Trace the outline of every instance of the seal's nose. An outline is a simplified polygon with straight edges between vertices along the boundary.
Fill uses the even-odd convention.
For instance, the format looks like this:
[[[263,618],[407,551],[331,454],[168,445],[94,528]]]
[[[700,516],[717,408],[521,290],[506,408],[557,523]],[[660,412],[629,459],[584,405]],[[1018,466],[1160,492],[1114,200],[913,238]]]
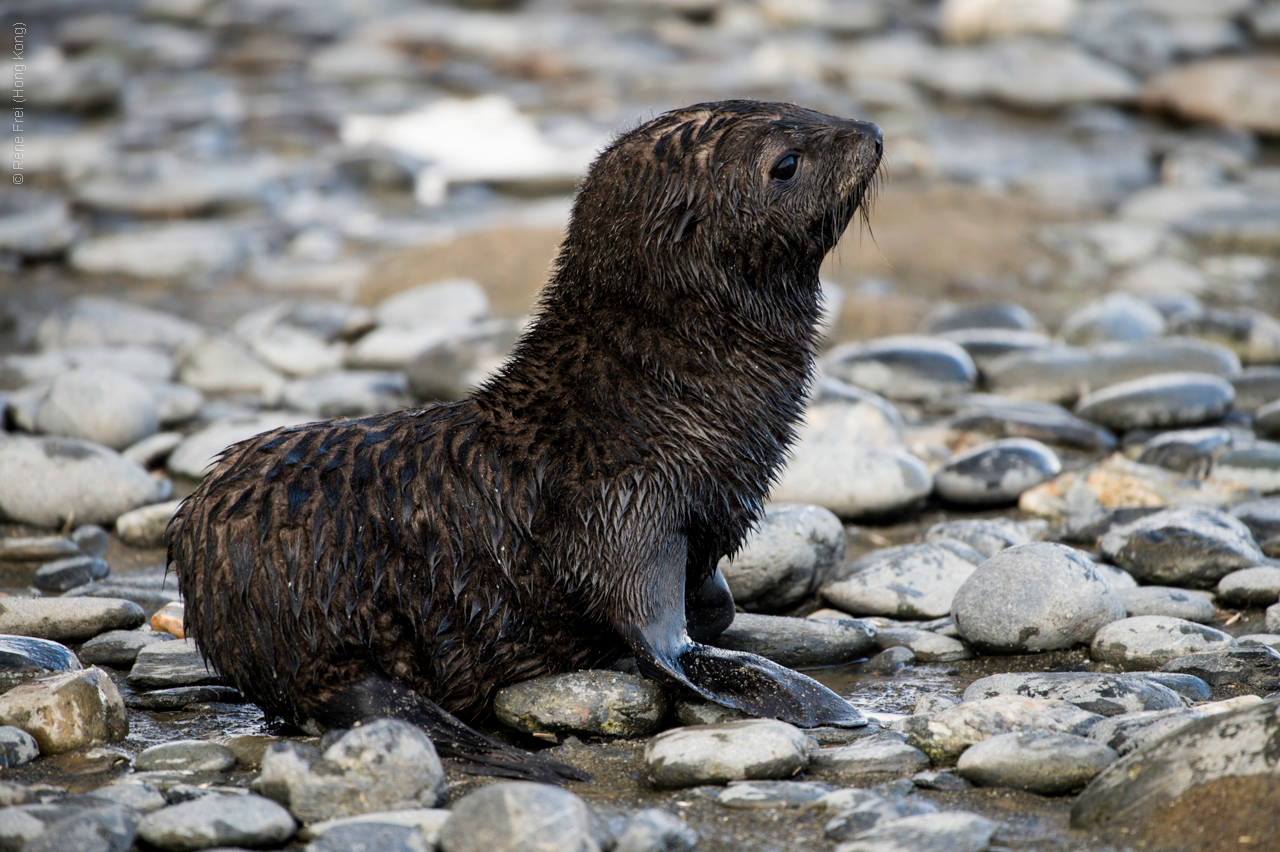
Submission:
[[[883,155],[883,133],[880,127],[872,123],[855,120],[848,120],[846,123],[864,139],[872,142],[875,146],[878,155]]]

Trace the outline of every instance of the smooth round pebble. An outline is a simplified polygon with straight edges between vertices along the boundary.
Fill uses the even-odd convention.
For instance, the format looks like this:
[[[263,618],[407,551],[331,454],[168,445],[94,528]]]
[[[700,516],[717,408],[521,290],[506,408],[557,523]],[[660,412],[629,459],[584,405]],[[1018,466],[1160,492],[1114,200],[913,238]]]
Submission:
[[[169,771],[224,772],[235,766],[237,756],[228,748],[220,744],[196,740],[166,742],[145,749],[134,759],[134,768],[138,771]]]
[[[0,724],[18,727],[34,737],[42,754],[59,754],[92,745],[123,740],[129,729],[127,713],[118,689],[108,675],[101,669],[91,668],[48,675],[19,685],[0,696]]]
[[[148,644],[171,640],[170,636],[149,631],[127,630],[111,630],[98,635],[81,645],[78,654],[82,662],[88,665],[103,665],[120,669],[128,669],[133,666],[141,649]]]
[[[946,305],[930,312],[921,323],[921,332],[932,335],[963,329],[999,329],[1033,331],[1039,326],[1035,318],[1025,307],[1014,302],[1000,301],[961,306]]]
[[[720,567],[733,595],[734,603],[751,611],[773,612],[793,606],[815,590],[828,576],[833,567],[839,564],[845,550],[845,533],[840,520],[830,511],[819,506],[783,503],[774,503],[765,507],[765,513],[757,529],[749,534],[742,548],[732,559],[721,559]]]
[[[1280,492],[1280,444],[1269,441],[1259,441],[1250,445],[1235,447],[1222,453],[1215,462],[1213,475],[1215,479],[1238,483],[1265,495]]]
[[[306,852],[431,852],[432,847],[417,829],[407,826],[378,823],[364,823],[357,825],[337,826],[325,832],[306,846]]]
[[[800,781],[732,781],[716,798],[717,804],[733,809],[744,810],[781,807],[802,807],[812,804],[831,791],[831,786],[822,782]]]
[[[463,797],[452,808],[453,815],[442,828],[438,844],[441,852],[493,852],[497,850],[538,850],[542,852],[600,852],[603,829],[590,809],[578,796],[554,786],[524,782],[500,782],[482,788]]]
[[[874,551],[839,569],[838,578],[819,588],[820,598],[840,610],[855,615],[878,615],[899,619],[926,619],[944,616],[950,612],[954,595],[974,572],[983,557],[963,543],[941,540],[933,543],[904,545]]]
[[[1082,672],[1046,672],[1042,673],[1003,673],[980,678],[968,686],[963,693],[963,701],[973,701],[1004,695],[1016,695],[1064,700],[1090,712],[1105,716],[1182,707],[1183,702],[1179,694],[1168,687],[1139,675],[1118,675]]]
[[[978,786],[1009,787],[1043,795],[1060,795],[1080,789],[1119,757],[1113,749],[1081,736],[1024,731],[994,736],[967,749],[957,762],[957,774]]]
[[[611,671],[588,670],[536,678],[501,689],[494,699],[494,713],[503,724],[521,731],[569,732],[599,736],[628,737],[647,736],[657,731],[668,709],[665,691],[656,682],[634,675]]]
[[[66,671],[80,669],[81,665],[75,653],[61,643],[33,637],[13,635],[0,635],[0,672],[9,673],[35,670],[54,671]]]
[[[1192,373],[1169,373],[1117,384],[1091,393],[1081,399],[1075,409],[1077,415],[1116,431],[1140,428],[1162,428],[1194,426],[1220,419],[1229,408],[1234,397],[1234,390],[1229,382],[1215,375]]]
[[[934,543],[944,539],[952,539],[968,545],[987,558],[1009,547],[1034,541],[1048,526],[1045,522],[1039,521],[1020,523],[1004,519],[962,519],[934,524],[926,532],[923,540],[927,543]]]
[[[12,598],[0,598],[0,633],[30,636],[58,641],[81,641],[113,629],[131,629],[139,626],[146,620],[142,608],[131,601],[107,598],[70,597],[48,598]]]
[[[651,780],[658,787],[683,787],[706,783],[723,783],[734,780],[789,778],[809,764],[810,750],[807,736],[795,726],[776,720],[751,719],[723,724],[680,728],[667,731],[651,739],[645,748],[644,759]]]
[[[34,587],[43,591],[58,592],[66,591],[106,577],[110,571],[108,563],[104,560],[89,556],[78,556],[47,563],[37,570],[31,582]]]
[[[921,750],[902,741],[900,736],[871,735],[846,745],[822,748],[813,751],[811,770],[835,772],[845,775],[860,775],[870,773],[885,773],[910,775],[929,767],[929,759]]]
[[[890,820],[858,834],[838,847],[839,852],[889,852],[893,850],[945,850],[949,852],[981,852],[990,846],[992,837],[1001,824],[972,813],[960,811],[938,811]]]
[[[1141,586],[1117,591],[1129,617],[1140,616],[1166,616],[1183,619],[1206,625],[1213,620],[1215,613],[1214,604],[1205,594],[1197,591],[1165,586]]]
[[[934,474],[935,490],[938,496],[950,502],[971,506],[987,506],[1014,503],[1023,492],[1056,476],[1061,472],[1061,464],[1054,451],[1038,441],[1020,438],[1011,438],[980,446],[950,460]]]
[[[1270,566],[1260,566],[1235,571],[1222,577],[1218,582],[1217,591],[1220,600],[1227,605],[1240,607],[1267,606],[1280,600],[1280,567]]]
[[[1207,587],[1233,571],[1263,564],[1267,561],[1247,527],[1237,519],[1221,511],[1201,508],[1171,508],[1142,517],[1127,524],[1112,528],[1099,539],[1098,546],[1103,557],[1124,569],[1144,584]]]
[[[1181,430],[1162,433],[1146,441],[1138,458],[1138,463],[1158,466],[1170,470],[1203,478],[1209,474],[1217,457],[1233,444],[1233,435],[1228,429],[1218,427]]]
[[[1280,498],[1265,498],[1240,502],[1228,510],[1229,514],[1244,523],[1258,541],[1263,541],[1280,536]]]
[[[980,565],[957,591],[951,609],[959,635],[980,651],[999,653],[1023,653],[1062,649],[1091,640],[1100,627],[1124,617],[1124,605],[1109,583],[1098,574],[1092,561],[1080,551],[1054,543],[1037,542],[1006,549]]]
[[[1147,302],[1123,292],[1116,292],[1089,303],[1067,316],[1059,329],[1059,334],[1067,344],[1082,346],[1111,342],[1132,342],[1163,335],[1167,330],[1167,324],[1163,315]]]
[[[24,765],[36,759],[39,755],[39,747],[35,738],[25,731],[14,726],[4,725],[0,727],[0,769],[8,769]]]
[[[612,852],[692,852],[698,842],[698,834],[678,818],[656,808],[645,808],[632,815],[619,835]]]
[[[871,647],[875,631],[865,622],[853,619],[827,621],[804,618],[738,613],[730,627],[710,643],[718,647],[757,654],[787,667],[801,668],[843,664],[863,657]]]
[[[97,368],[75,368],[53,378],[47,391],[37,405],[34,424],[38,433],[86,440],[120,451],[155,432],[159,429],[158,411],[154,396],[142,382],[127,373]]]
[[[76,810],[70,815],[54,821],[41,833],[21,847],[24,852],[80,852],[85,851],[122,852],[131,848],[136,834],[135,814],[118,805],[106,805]]]
[[[926,465],[913,455],[901,450],[842,444],[809,443],[797,446],[771,495],[774,501],[820,505],[842,518],[854,519],[883,516],[902,510],[929,495],[934,488],[933,477]]]
[[[1155,670],[1176,658],[1189,654],[1233,646],[1237,643],[1231,636],[1221,631],[1182,619],[1165,616],[1137,616],[1114,621],[1098,631],[1090,647],[1090,656],[1094,660],[1113,664],[1125,670]]]
[[[272,847],[283,844],[294,835],[297,825],[285,807],[260,796],[252,795],[241,796],[210,794],[161,809],[146,816],[138,823],[138,836],[149,845],[168,852],[186,852],[220,846]]]
[[[951,393],[960,393],[969,390],[976,383],[977,371],[972,360],[962,347],[949,341],[924,336],[904,335],[836,346],[824,358],[824,373],[892,399],[915,401],[932,399]]]
[[[124,543],[134,547],[163,547],[166,542],[166,531],[181,501],[173,500],[142,507],[126,513],[117,518],[115,528],[118,536]]]
[[[1027,730],[1086,735],[1092,726],[1102,720],[1104,716],[1089,712],[1063,700],[1017,696],[998,696],[972,701],[965,701],[928,716],[911,716],[901,722],[910,744],[922,750],[937,765],[950,765],[969,747],[994,735]]]

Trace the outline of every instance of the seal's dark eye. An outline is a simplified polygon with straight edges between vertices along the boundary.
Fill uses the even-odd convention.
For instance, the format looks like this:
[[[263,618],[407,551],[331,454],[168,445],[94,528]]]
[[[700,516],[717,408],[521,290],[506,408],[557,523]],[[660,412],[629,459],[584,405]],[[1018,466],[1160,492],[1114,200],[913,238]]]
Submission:
[[[797,174],[799,163],[799,155],[792,153],[788,153],[781,158],[774,166],[770,175],[772,179],[781,182],[789,181]]]

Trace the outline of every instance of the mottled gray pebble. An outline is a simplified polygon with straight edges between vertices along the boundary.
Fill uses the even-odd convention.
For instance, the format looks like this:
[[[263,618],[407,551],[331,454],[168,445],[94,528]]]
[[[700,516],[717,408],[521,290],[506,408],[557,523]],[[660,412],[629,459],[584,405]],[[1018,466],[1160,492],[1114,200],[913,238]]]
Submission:
[[[957,344],[931,337],[906,335],[882,338],[863,343],[849,343],[833,348],[824,359],[824,369],[827,374],[891,399],[912,400],[925,400],[969,390],[978,378],[976,368],[968,354]]]
[[[100,526],[95,524],[84,524],[73,531],[71,538],[83,554],[97,558],[102,558],[110,539],[108,532]]]
[[[127,680],[130,686],[138,690],[164,689],[172,687],[222,684],[223,680],[212,668],[207,665],[191,639],[186,639],[148,644],[140,649]]]
[[[138,754],[134,761],[134,768],[138,771],[172,771],[223,772],[235,766],[237,757],[228,747],[216,743],[197,740],[181,740],[168,742],[149,747]]]
[[[990,845],[991,839],[999,827],[998,823],[972,813],[957,811],[940,811],[888,821],[856,835],[850,841],[837,846],[837,852],[891,852],[895,850],[933,850],[949,852],[979,852]]]
[[[1090,647],[1090,655],[1094,660],[1110,663],[1126,670],[1157,670],[1173,659],[1189,654],[1232,646],[1236,644],[1234,639],[1222,631],[1181,619],[1164,616],[1137,616],[1114,621],[1098,631]]]
[[[947,538],[965,543],[988,558],[1009,547],[1034,541],[1047,530],[1047,523],[1041,521],[1017,522],[1007,519],[998,518],[994,519],[966,519],[941,522],[933,525],[927,530],[924,538],[926,543],[934,543]]]
[[[945,662],[971,659],[974,655],[972,650],[960,640],[928,630],[898,627],[876,628],[875,647],[882,649],[901,647],[908,649],[915,660],[922,663],[937,662]]]
[[[357,826],[368,823],[390,824],[414,828],[425,838],[428,844],[434,847],[437,843],[440,831],[451,815],[450,811],[439,808],[415,808],[390,811],[383,811],[325,820],[307,824],[299,830],[298,838],[302,840],[311,840],[335,828],[349,826]]]
[[[11,436],[0,442],[0,480],[9,484],[0,494],[0,518],[47,528],[61,527],[70,517],[81,523],[112,524],[120,514],[159,499],[159,487],[143,468],[102,445],[69,438]]]
[[[1229,572],[1263,564],[1267,561],[1245,525],[1226,513],[1212,509],[1174,508],[1152,514],[1111,530],[1100,538],[1099,547],[1103,556],[1147,584],[1206,587],[1214,584]]]
[[[1212,470],[1215,458],[1232,445],[1233,437],[1229,430],[1219,427],[1201,428],[1160,433],[1146,442],[1138,458],[1139,462],[1203,478]]]
[[[1161,667],[1161,672],[1193,675],[1207,682],[1221,698],[1234,693],[1220,693],[1220,688],[1232,685],[1242,685],[1266,694],[1280,690],[1280,652],[1263,645],[1238,645],[1209,651],[1186,654],[1171,660]]]
[[[24,765],[34,760],[39,754],[39,747],[34,737],[22,729],[8,725],[0,726],[0,769],[8,769]]]
[[[130,601],[105,598],[8,598],[0,599],[0,633],[31,636],[59,641],[76,641],[85,640],[112,629],[131,629],[142,624],[145,619],[142,609]]]
[[[1117,759],[1117,752],[1106,746],[1081,736],[1033,731],[1024,731],[994,736],[974,745],[960,756],[957,766],[957,774],[980,786],[1010,787],[1044,795],[1057,795],[1071,792],[1081,788]]]
[[[1239,607],[1266,606],[1280,600],[1280,567],[1270,566],[1261,566],[1235,571],[1222,577],[1217,584],[1217,596],[1226,605]]]
[[[499,782],[466,795],[452,807],[453,815],[440,831],[439,846],[442,852],[516,852],[534,849],[547,852],[599,852],[604,840],[602,825],[582,799],[565,790],[548,785],[525,782]]]
[[[658,787],[681,787],[740,780],[788,778],[808,765],[810,757],[808,738],[794,726],[775,720],[751,719],[717,725],[677,728],[658,735],[647,744],[644,757],[650,778]]]
[[[62,592],[106,577],[111,569],[105,560],[88,556],[77,556],[46,563],[37,570],[31,584],[41,591]]]
[[[795,447],[788,463],[771,495],[775,501],[820,505],[842,518],[854,519],[890,515],[916,503],[933,491],[933,478],[927,466],[916,457],[902,450],[844,444],[806,443]]]
[[[431,852],[432,847],[417,829],[407,826],[379,823],[364,823],[357,825],[346,825],[333,828],[321,835],[306,846],[307,852]]]
[[[1095,570],[1093,562],[1080,552],[1059,544],[1037,542],[1006,549],[979,566],[957,592],[951,610],[961,636],[978,649],[1006,653],[1023,653],[1068,648],[1077,643],[1090,641],[1099,628],[1124,616],[1123,604],[1111,587]]]
[[[910,649],[904,646],[895,646],[878,653],[859,666],[859,671],[867,674],[884,675],[893,675],[915,662],[915,655]]]
[[[1118,593],[1128,616],[1169,616],[1203,624],[1210,623],[1214,619],[1215,609],[1213,602],[1202,592],[1166,586],[1141,586],[1132,588],[1120,589]]]
[[[1163,335],[1167,330],[1167,324],[1163,315],[1147,302],[1123,292],[1115,292],[1089,303],[1068,315],[1059,328],[1059,334],[1066,343],[1079,346],[1086,346],[1099,343],[1139,341]]]
[[[13,635],[0,635],[0,672],[16,672],[33,670],[60,671],[75,670],[81,668],[80,662],[71,650],[58,642],[32,637]]]
[[[737,613],[733,622],[712,644],[729,649],[757,654],[789,667],[798,668],[843,664],[863,657],[872,646],[874,631],[866,622],[853,619],[828,621],[804,618]]]
[[[1244,523],[1252,533],[1256,540],[1261,541],[1280,536],[1280,498],[1265,498],[1241,502],[1230,508],[1227,513]]]
[[[39,835],[22,847],[23,852],[124,852],[132,847],[135,837],[137,815],[124,806],[108,806],[89,808],[53,822]]]
[[[1112,385],[1084,396],[1075,407],[1077,415],[1117,431],[1137,428],[1194,426],[1220,419],[1229,408],[1234,397],[1234,390],[1228,381],[1215,375],[1191,373],[1169,373]]]
[[[163,792],[151,783],[126,775],[92,791],[93,798],[114,802],[142,813],[150,813],[166,806],[168,802]]]
[[[124,739],[129,730],[127,714],[118,690],[107,674],[101,669],[91,668],[48,675],[15,687],[0,696],[0,723],[21,728],[35,738],[42,754],[58,754],[96,744]]]
[[[953,596],[974,571],[982,557],[978,553],[972,560],[943,540],[929,544],[896,546],[873,552],[840,569],[836,579],[822,586],[819,591],[820,597],[838,609],[857,615],[882,615],[895,618],[920,619],[939,617],[950,612]]]
[[[1239,483],[1255,490],[1262,495],[1280,492],[1280,444],[1269,441],[1258,441],[1247,446],[1235,447],[1222,453],[1215,462],[1213,478]]]
[[[297,825],[286,809],[269,800],[255,795],[241,796],[207,795],[200,798],[163,808],[141,819],[138,825],[138,836],[148,844],[168,852],[185,852],[219,846],[273,847],[283,844],[295,834]]]
[[[929,759],[922,751],[906,743],[900,734],[870,735],[847,745],[817,749],[813,753],[810,766],[814,770],[824,770],[845,775],[858,775],[870,773],[888,773],[909,775],[928,767]]]
[[[950,765],[970,746],[997,734],[1028,730],[1087,735],[1090,728],[1104,717],[1081,709],[1068,702],[1056,699],[1032,698],[1017,696],[1001,696],[973,701],[966,701],[929,716],[910,716],[902,723],[910,744],[922,750],[937,765]]]
[[[159,427],[158,411],[154,397],[144,384],[127,373],[91,367],[83,367],[68,371],[54,378],[38,403],[35,412],[35,430],[42,434],[84,439],[116,450],[121,450],[156,432]]]
[[[1064,700],[1090,712],[1105,716],[1141,711],[1179,708],[1185,705],[1178,693],[1159,683],[1137,676],[1081,672],[1048,672],[1044,673],[1005,673],[980,678],[966,688],[962,696],[966,702],[1003,695],[1013,695]]]
[[[950,770],[929,770],[920,772],[912,776],[912,781],[918,788],[943,792],[956,792],[971,789],[973,785]]]
[[[1012,438],[983,445],[953,458],[935,473],[935,491],[940,498],[956,503],[975,506],[1001,505],[1014,502],[1023,492],[1052,478],[1061,472],[1061,464],[1054,451],[1038,441],[1022,438]]]
[[[0,562],[44,562],[79,555],[83,552],[73,539],[62,536],[40,536],[38,537],[17,537],[0,540]]]
[[[792,606],[817,589],[843,557],[845,546],[845,534],[840,520],[831,512],[818,506],[783,503],[767,505],[758,529],[749,535],[741,550],[730,560],[726,558],[719,563],[736,604],[751,611],[772,612]]]
[[[800,781],[732,781],[716,798],[717,804],[734,809],[750,809],[784,807],[802,807],[812,804],[832,790],[831,786],[822,782]]]
[[[121,515],[116,521],[116,532],[123,542],[134,547],[163,547],[166,541],[166,530],[181,501],[174,500],[143,507]]]
[[[896,798],[888,798],[871,795],[853,806],[840,811],[824,825],[824,835],[830,840],[839,842],[848,840],[879,825],[911,816],[936,813],[937,808],[923,797],[910,795]]]
[[[175,316],[102,297],[85,296],[78,298],[41,321],[36,331],[36,342],[40,350],[82,346],[151,346],[171,352],[198,339],[204,333],[199,326]]]
[[[130,695],[126,700],[126,706],[133,709],[153,711],[170,711],[179,710],[195,704],[229,703],[236,704],[245,702],[243,696],[235,687],[211,685],[200,685],[159,689]]]
[[[524,731],[570,732],[598,736],[629,737],[647,736],[657,731],[668,709],[665,691],[656,682],[634,675],[602,670],[589,670],[541,677],[500,689],[494,700],[494,712],[499,720],[510,727]]]
[[[692,852],[698,841],[698,834],[678,818],[656,808],[646,808],[633,814],[619,835],[612,852]]]

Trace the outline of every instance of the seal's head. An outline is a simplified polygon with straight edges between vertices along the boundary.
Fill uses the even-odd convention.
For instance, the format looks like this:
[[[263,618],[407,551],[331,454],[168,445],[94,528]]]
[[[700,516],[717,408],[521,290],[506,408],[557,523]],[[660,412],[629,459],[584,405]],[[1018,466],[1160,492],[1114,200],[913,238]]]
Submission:
[[[673,110],[622,135],[599,156],[581,187],[558,268],[592,271],[579,282],[577,297],[590,298],[587,289],[613,297],[649,299],[697,295],[721,307],[741,306],[758,284],[769,282],[768,301],[776,304],[794,287],[806,302],[816,298],[817,270],[875,184],[882,153],[882,134],[874,124],[838,118],[790,104],[730,101]],[[637,274],[646,279],[638,289]]]

